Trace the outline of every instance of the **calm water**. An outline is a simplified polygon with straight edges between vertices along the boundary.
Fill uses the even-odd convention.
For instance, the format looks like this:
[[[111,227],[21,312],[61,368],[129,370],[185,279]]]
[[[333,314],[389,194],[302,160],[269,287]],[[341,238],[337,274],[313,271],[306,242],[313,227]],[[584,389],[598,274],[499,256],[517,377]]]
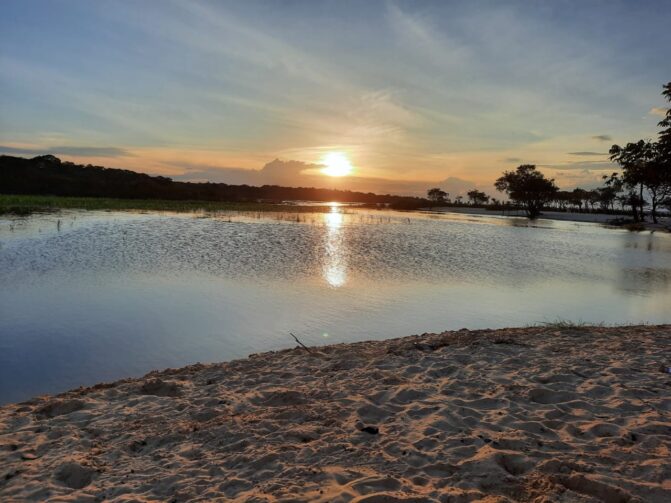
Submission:
[[[583,223],[541,221],[530,226],[525,220],[483,216],[410,214],[335,208],[329,214],[223,214],[219,216],[80,212],[0,219],[0,402],[22,400],[39,393],[61,391],[81,385],[146,373],[150,369],[237,358],[251,353],[295,346],[288,333],[293,332],[308,345],[383,338],[450,329],[516,326],[560,319],[614,323],[671,322],[671,235],[626,232]]]

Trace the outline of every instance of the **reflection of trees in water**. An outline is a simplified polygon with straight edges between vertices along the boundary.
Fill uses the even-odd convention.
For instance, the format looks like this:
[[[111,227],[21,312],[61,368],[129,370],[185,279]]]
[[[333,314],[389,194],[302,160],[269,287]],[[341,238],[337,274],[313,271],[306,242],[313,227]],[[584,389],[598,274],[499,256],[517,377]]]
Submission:
[[[621,261],[616,282],[618,290],[645,295],[668,291],[671,287],[671,268],[665,266],[671,265],[671,240],[668,236],[647,232],[645,233],[630,233],[622,234],[623,240],[623,248],[627,250],[621,257]],[[668,256],[669,261],[664,263],[660,260]]]
[[[671,289],[671,269],[651,268],[622,268],[617,279],[617,288],[622,291],[646,295],[648,294],[664,292]]]
[[[659,252],[666,252],[671,253],[671,239],[667,236],[661,236],[651,232],[644,233],[629,233],[625,235],[624,248],[636,249]]]

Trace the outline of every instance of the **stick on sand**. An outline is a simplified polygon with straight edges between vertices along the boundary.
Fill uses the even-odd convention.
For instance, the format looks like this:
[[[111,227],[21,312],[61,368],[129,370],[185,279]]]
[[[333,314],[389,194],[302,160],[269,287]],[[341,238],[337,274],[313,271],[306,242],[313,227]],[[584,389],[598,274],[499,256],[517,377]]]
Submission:
[[[312,351],[304,344],[292,333],[290,331],[290,334],[295,340],[298,344],[308,352],[311,353]]]

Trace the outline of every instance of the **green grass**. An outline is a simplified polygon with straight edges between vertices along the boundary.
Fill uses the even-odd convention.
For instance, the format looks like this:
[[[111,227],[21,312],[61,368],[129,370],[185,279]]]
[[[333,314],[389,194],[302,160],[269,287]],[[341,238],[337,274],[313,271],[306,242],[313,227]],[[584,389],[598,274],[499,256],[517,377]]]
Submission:
[[[74,209],[120,211],[129,210],[144,211],[194,212],[203,211],[207,212],[228,211],[277,211],[301,213],[306,212],[330,212],[330,206],[298,206],[251,202],[231,202],[179,200],[139,199],[123,199],[88,197],[72,197],[29,195],[6,195],[0,194],[0,214],[26,215],[37,212],[55,211],[61,209]]]

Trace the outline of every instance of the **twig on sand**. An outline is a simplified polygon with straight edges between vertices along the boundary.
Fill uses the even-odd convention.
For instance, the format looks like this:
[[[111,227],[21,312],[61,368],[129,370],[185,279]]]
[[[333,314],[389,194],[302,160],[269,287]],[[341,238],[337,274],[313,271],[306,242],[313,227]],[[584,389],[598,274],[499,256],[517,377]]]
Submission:
[[[290,334],[299,345],[309,353],[312,353],[312,351],[296,337],[293,333],[289,332]]]

